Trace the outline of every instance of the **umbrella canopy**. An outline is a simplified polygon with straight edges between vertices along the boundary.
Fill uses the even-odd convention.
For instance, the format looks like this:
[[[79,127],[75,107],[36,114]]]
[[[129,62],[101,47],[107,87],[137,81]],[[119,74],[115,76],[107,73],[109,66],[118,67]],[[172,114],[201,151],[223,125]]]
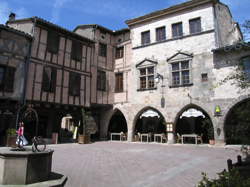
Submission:
[[[205,115],[200,111],[194,108],[191,108],[182,113],[182,116],[181,114],[180,119],[182,119],[184,117],[200,117],[200,116],[204,118],[205,118]]]
[[[156,117],[160,118],[160,115],[156,112],[152,110],[148,109],[150,110],[145,111],[140,117],[140,118],[145,117]]]

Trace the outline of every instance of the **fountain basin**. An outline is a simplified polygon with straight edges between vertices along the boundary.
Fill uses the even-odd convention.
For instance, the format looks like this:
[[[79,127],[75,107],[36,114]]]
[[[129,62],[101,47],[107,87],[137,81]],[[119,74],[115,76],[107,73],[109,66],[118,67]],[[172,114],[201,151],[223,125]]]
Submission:
[[[0,151],[0,185],[22,185],[36,183],[45,181],[49,180],[50,175],[51,171],[53,150],[46,150],[48,151],[34,153],[31,149],[27,148],[21,151],[11,151],[10,148],[1,148]]]

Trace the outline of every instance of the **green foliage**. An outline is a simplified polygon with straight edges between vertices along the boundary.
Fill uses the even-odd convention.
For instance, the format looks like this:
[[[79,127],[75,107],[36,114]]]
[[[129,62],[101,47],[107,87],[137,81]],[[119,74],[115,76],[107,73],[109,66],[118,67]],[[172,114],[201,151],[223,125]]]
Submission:
[[[6,133],[8,137],[9,136],[16,136],[16,129],[14,128],[11,128],[7,129]]]
[[[227,118],[225,128],[226,135],[226,139],[228,144],[250,144],[250,114],[249,116],[250,110],[250,102],[249,100],[239,104],[234,107]]]
[[[218,174],[218,178],[216,179],[209,179],[205,173],[202,173],[202,180],[198,183],[198,187],[249,187],[250,185],[250,178],[246,179],[245,179],[242,177],[237,169],[233,169],[232,171],[228,172],[224,170],[224,171]]]

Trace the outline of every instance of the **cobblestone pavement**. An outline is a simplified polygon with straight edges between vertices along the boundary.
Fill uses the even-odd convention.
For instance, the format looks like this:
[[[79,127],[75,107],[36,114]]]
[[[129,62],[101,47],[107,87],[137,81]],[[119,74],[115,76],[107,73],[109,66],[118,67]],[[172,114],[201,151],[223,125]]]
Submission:
[[[236,163],[236,156],[241,152],[231,149],[227,149],[220,147],[215,147],[191,145],[170,145],[134,143],[106,142],[96,142],[96,143],[84,145],[74,144],[51,145],[49,147],[55,150],[53,158],[53,164],[52,169],[56,172],[61,173],[68,176],[67,187],[164,187],[194,187],[201,178],[201,172],[206,172],[211,177],[215,177],[217,173],[227,167],[226,161],[229,157]]]

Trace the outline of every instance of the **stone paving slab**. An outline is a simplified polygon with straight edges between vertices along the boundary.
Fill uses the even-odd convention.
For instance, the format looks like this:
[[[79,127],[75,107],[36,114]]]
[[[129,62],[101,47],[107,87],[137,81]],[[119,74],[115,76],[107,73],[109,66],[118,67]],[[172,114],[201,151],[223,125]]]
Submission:
[[[48,147],[55,150],[53,158],[52,171],[60,173],[69,177],[65,187],[153,187],[194,187],[201,178],[201,172],[207,172],[209,177],[215,177],[217,173],[227,168],[226,160],[230,158],[236,163],[236,158],[240,153],[239,148],[210,147],[206,145],[171,145],[150,143],[104,142],[99,142],[90,144],[74,144],[52,145]]]

